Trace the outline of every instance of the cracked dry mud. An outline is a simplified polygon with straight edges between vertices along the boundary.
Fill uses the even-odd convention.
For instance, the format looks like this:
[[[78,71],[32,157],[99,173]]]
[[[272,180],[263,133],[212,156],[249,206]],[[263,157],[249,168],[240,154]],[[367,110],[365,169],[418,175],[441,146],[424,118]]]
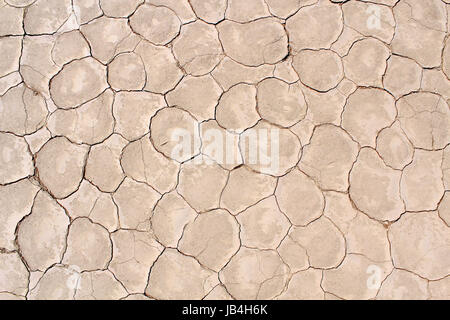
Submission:
[[[0,0],[0,299],[450,299],[450,0],[36,0]],[[250,160],[245,140],[252,130],[275,130],[279,133],[279,166],[271,171]],[[231,147],[219,147],[236,156],[233,163],[224,163],[211,148],[211,128],[231,139]],[[174,156],[173,133],[183,128],[192,145],[184,154]]]

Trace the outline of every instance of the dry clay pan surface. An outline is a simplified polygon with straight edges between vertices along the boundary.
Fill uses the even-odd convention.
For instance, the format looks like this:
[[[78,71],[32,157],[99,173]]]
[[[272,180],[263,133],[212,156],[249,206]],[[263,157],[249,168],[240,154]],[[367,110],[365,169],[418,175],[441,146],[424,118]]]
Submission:
[[[450,299],[450,0],[0,0],[0,299]]]

